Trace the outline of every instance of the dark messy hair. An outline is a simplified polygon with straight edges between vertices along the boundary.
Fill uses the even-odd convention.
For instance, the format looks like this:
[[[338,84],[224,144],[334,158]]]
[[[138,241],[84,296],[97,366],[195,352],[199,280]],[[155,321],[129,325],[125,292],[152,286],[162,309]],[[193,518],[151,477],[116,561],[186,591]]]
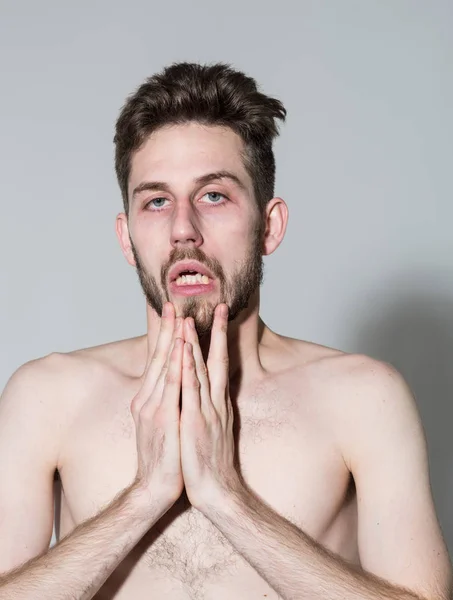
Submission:
[[[244,143],[244,165],[253,182],[256,202],[262,215],[267,202],[274,196],[275,172],[275,160],[272,148],[273,139],[279,134],[275,119],[285,120],[286,110],[281,102],[258,91],[255,80],[225,64],[202,65],[183,62],[173,64],[149,78],[127,99],[117,120],[114,140],[115,146],[115,168],[124,203],[125,214],[129,215],[128,183],[133,155],[153,132],[166,125],[193,122],[203,124],[229,127],[241,137]]]

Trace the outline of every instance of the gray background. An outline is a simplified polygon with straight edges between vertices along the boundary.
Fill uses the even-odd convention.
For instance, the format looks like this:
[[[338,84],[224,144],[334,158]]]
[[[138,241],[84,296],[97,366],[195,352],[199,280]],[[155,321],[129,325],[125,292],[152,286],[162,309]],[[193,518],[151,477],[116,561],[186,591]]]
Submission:
[[[262,297],[262,317],[280,333],[388,360],[400,369],[415,392],[428,437],[435,502],[449,547],[453,549],[453,438],[451,434],[453,378],[453,239],[452,230],[453,86],[453,4],[449,1],[350,0],[279,2],[246,1],[179,3],[142,1],[24,2],[1,2],[0,47],[1,82],[0,139],[1,256],[0,317],[0,388],[19,364],[54,351],[65,351],[144,333],[145,307],[135,274],[122,257],[114,232],[114,217],[122,207],[113,169],[113,125],[124,99],[146,77],[174,60],[226,61],[256,77],[265,92],[283,99],[289,116],[275,147],[278,167],[276,194],[286,199],[291,211],[286,238],[278,251],[266,260],[266,276]]]

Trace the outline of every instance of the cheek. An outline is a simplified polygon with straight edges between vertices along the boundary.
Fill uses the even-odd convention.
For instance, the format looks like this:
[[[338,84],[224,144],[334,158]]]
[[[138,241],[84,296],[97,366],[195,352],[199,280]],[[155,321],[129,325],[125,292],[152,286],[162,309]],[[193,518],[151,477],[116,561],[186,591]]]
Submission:
[[[134,244],[136,249],[142,258],[148,262],[151,260],[156,265],[161,258],[162,249],[167,247],[168,241],[163,226],[143,217],[137,218],[131,231],[131,239]]]
[[[162,220],[154,218],[152,214],[143,210],[136,214],[133,222],[132,229],[134,236],[142,240],[153,239],[155,235],[161,235],[164,229],[162,225]]]
[[[161,276],[161,266],[165,258],[156,253],[156,248],[160,247],[149,243],[145,239],[144,243],[140,240],[135,239],[134,242],[135,251],[140,262],[140,266],[150,275],[153,276],[160,284]]]
[[[245,215],[240,218],[220,221],[216,226],[212,225],[212,235],[217,239],[222,239],[223,244],[228,244],[229,249],[234,244],[239,243],[243,246],[252,234],[254,222],[249,215]]]
[[[258,224],[254,221],[250,221],[237,225],[235,229],[230,232],[229,238],[227,244],[227,248],[237,257],[243,258],[244,254],[248,254],[252,245],[256,243]]]
[[[249,214],[240,219],[236,219],[229,222],[224,222],[222,227],[211,229],[209,237],[205,238],[206,247],[212,248],[212,255],[218,257],[227,272],[231,266],[244,259],[244,255],[248,253],[251,245],[254,241],[256,237],[256,232],[257,222],[255,216],[253,220]]]

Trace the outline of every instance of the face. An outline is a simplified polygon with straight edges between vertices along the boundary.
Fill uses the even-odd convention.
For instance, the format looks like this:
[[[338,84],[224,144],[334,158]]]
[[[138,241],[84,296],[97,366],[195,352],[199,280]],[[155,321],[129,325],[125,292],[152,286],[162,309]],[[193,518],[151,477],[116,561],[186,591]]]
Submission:
[[[202,336],[211,329],[215,307],[224,302],[229,306],[229,320],[234,319],[247,306],[251,296],[263,281],[262,244],[264,225],[253,196],[253,184],[243,164],[243,144],[241,138],[230,129],[191,123],[163,128],[151,136],[133,158],[129,186],[130,211],[127,232],[123,233],[123,248],[130,244],[128,260],[136,266],[143,291],[150,306],[161,316],[164,302],[171,301],[175,306],[177,316],[193,316],[198,334]],[[184,261],[197,261],[200,265],[200,271],[207,270],[208,277],[174,279],[180,272],[189,270],[178,266]],[[189,271],[197,271],[196,266]]]

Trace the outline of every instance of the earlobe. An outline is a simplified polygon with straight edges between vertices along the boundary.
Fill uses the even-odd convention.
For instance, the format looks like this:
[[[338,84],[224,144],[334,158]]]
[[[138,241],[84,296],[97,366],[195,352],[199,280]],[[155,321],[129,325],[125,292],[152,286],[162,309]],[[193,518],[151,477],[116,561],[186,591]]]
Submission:
[[[263,242],[263,254],[268,255],[272,254],[277,249],[284,237],[286,230],[289,214],[288,207],[282,198],[274,198],[267,203],[266,212],[266,225]]]
[[[123,213],[119,213],[116,219],[116,233],[123,253],[126,259],[131,266],[136,266],[135,259],[132,251],[132,247],[130,237],[127,216]]]

